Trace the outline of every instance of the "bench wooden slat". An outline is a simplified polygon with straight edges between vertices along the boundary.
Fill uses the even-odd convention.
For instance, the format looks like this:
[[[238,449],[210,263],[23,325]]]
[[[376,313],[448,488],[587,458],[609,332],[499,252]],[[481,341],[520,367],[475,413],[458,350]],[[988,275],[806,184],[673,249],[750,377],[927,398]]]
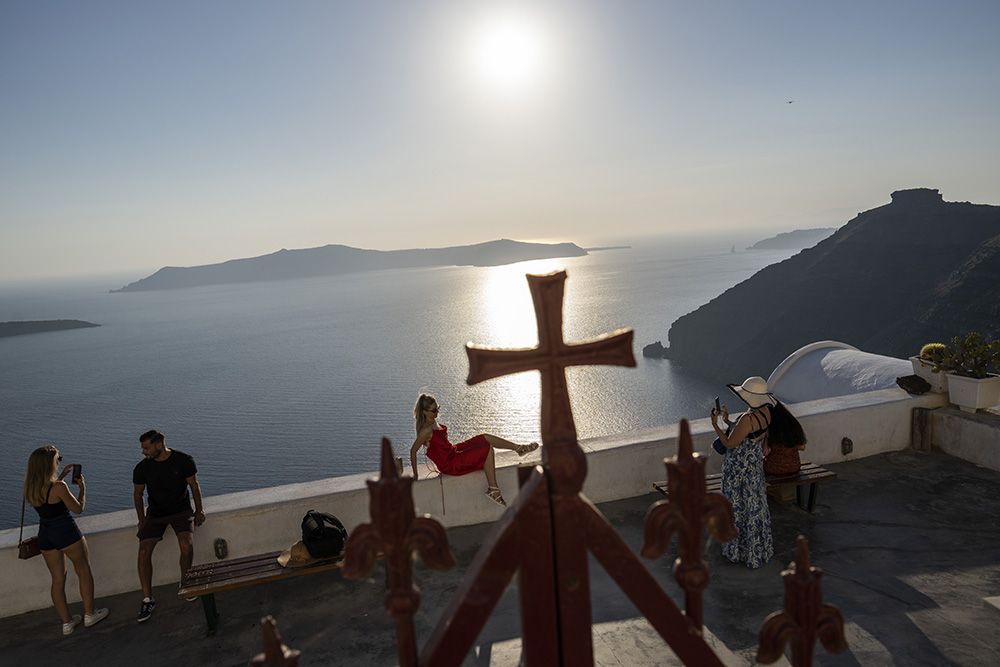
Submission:
[[[265,576],[279,568],[268,567],[263,567],[222,574],[209,575],[205,575],[194,577],[185,577],[182,583],[184,588],[191,588],[196,586],[210,588],[214,585],[221,585],[229,581],[238,579],[251,581],[255,578]]]
[[[254,561],[242,563],[236,566],[230,566],[224,561],[192,567],[185,576],[185,580],[192,581],[200,581],[241,576],[256,572],[266,571],[278,566],[277,557],[281,552],[274,554],[269,554],[267,558],[263,558]]]
[[[298,568],[287,568],[280,565],[275,558],[282,552],[276,552],[265,561],[251,567],[244,567],[229,571],[216,572],[212,574],[192,575],[191,570],[185,575],[178,593],[178,598],[185,598],[216,593],[256,584],[285,579],[306,574],[340,568],[343,564],[343,560],[328,560]]]
[[[184,587],[189,588],[197,586],[205,588],[210,588],[214,585],[221,585],[228,581],[239,580],[244,580],[251,581],[255,578],[267,576],[270,572],[279,571],[281,569],[270,565],[263,565],[259,567],[225,573],[205,574],[194,577],[189,576],[184,578]]]
[[[837,477],[836,473],[829,471],[817,471],[812,473],[793,477],[785,476],[774,479],[766,479],[768,488],[774,488],[788,486],[797,486],[814,483],[826,479],[833,479]]]
[[[797,487],[809,484],[810,488],[808,511],[812,511],[815,505],[817,485],[820,481],[837,478],[837,474],[810,462],[803,461],[798,472],[786,475],[765,475],[765,483],[767,491],[788,487]],[[706,492],[721,492],[721,473],[715,473],[706,476]],[[669,487],[668,480],[653,483],[654,488],[665,496],[669,497]]]
[[[248,567],[252,567],[275,559],[283,552],[279,551],[263,554],[244,557],[236,559],[217,561],[193,565],[189,570],[189,575],[193,575],[200,572],[213,571],[234,571]]]
[[[281,551],[275,551],[266,553],[237,558],[205,563],[192,566],[192,570],[222,566],[229,567],[238,567],[242,565],[275,558],[283,552]]]

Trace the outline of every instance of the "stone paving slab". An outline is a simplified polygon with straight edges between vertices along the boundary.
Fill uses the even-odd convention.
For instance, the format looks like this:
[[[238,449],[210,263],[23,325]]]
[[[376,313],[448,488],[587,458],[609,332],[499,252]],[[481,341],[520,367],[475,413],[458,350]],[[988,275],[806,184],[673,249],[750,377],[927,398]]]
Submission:
[[[706,554],[712,577],[705,595],[705,624],[734,659],[753,665],[759,629],[765,617],[783,606],[784,589],[780,573],[794,557],[796,535],[809,538],[813,564],[823,569],[824,602],[836,605],[844,615],[850,651],[834,657],[817,647],[814,665],[1000,665],[1000,613],[983,600],[1000,596],[1000,474],[937,452],[901,451],[834,465],[839,479],[822,485],[816,514],[809,514],[791,504],[771,503],[776,556],[757,571],[726,562],[717,543]],[[207,638],[201,604],[176,600],[176,586],[157,587],[158,607],[149,623],[136,624],[140,595],[135,593],[99,598],[99,605],[111,608],[111,616],[93,628],[80,628],[70,637],[61,637],[59,620],[51,608],[0,620],[0,665],[58,664],[62,666],[245,665],[261,648],[260,617],[273,614],[287,645],[303,651],[302,665],[386,666],[396,664],[393,624],[383,611],[384,575],[380,565],[365,581],[345,581],[338,570],[217,594],[221,617],[218,635]],[[671,652],[597,563],[591,558],[595,654],[598,665],[667,665]],[[487,533],[489,525],[451,529],[448,534],[459,566],[441,574],[418,565],[415,576],[423,596],[416,620],[417,637],[424,642]],[[520,664],[520,623],[516,583],[503,596],[464,664],[474,666]],[[646,510],[661,497],[654,493],[598,506],[636,553],[641,546]],[[671,571],[677,544],[664,558],[643,563],[674,600],[683,600]]]

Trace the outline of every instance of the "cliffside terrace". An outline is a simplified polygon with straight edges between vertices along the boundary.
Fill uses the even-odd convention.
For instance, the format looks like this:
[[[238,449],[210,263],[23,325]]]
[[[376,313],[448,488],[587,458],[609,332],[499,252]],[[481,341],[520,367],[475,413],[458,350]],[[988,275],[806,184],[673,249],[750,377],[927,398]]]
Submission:
[[[706,553],[712,579],[705,593],[705,624],[725,664],[752,664],[760,626],[767,614],[781,609],[784,593],[780,573],[794,557],[795,537],[808,537],[813,564],[823,569],[824,602],[836,605],[844,615],[849,652],[830,657],[817,645],[817,664],[983,665],[1000,663],[1000,612],[995,607],[1000,587],[1000,415],[992,411],[969,415],[947,406],[947,395],[911,396],[896,388],[791,405],[810,438],[805,458],[837,472],[839,479],[822,484],[815,515],[788,503],[771,502],[776,555],[766,566],[755,571],[726,562],[716,543]],[[396,665],[394,624],[384,611],[381,566],[365,581],[349,581],[335,570],[218,594],[219,633],[207,638],[201,604],[176,600],[177,544],[167,538],[155,554],[157,609],[149,623],[136,624],[140,596],[135,568],[134,514],[126,510],[78,520],[89,540],[100,605],[111,608],[108,620],[64,638],[48,597],[49,576],[41,559],[16,560],[17,529],[0,532],[0,552],[8,565],[0,573],[0,658],[4,664],[191,664],[242,665],[261,650],[260,617],[272,614],[287,645],[303,651],[302,664]],[[214,561],[213,542],[225,539],[230,558],[284,549],[298,539],[301,515],[313,508],[333,513],[350,529],[368,520],[367,474],[207,498],[208,522],[196,532],[196,563]],[[651,492],[651,483],[666,477],[663,458],[676,455],[678,427],[672,426],[580,442],[587,452],[589,472],[584,491],[637,553],[641,545],[645,512],[661,496]],[[417,511],[435,514],[447,528],[458,565],[448,572],[432,572],[417,562],[416,581],[423,594],[417,621],[418,642],[423,643],[501,509],[482,499],[481,479],[476,476],[419,480],[413,487]],[[595,664],[669,665],[670,649],[591,558]],[[506,592],[465,663],[471,665],[517,665],[521,657],[517,583]],[[671,572],[677,544],[663,557],[644,564],[676,602],[683,599]],[[721,468],[721,456],[710,453],[711,427],[706,419],[690,422],[696,450],[708,456],[708,473]],[[517,458],[500,456],[500,482],[509,500],[515,495]],[[71,605],[79,600],[73,571],[66,586]]]

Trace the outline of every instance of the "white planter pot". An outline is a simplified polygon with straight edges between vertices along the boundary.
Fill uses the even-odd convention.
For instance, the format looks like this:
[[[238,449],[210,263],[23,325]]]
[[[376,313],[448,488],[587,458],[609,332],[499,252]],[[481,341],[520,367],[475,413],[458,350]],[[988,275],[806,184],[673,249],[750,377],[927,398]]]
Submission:
[[[909,358],[915,375],[917,375],[928,382],[931,386],[930,391],[934,393],[948,393],[949,389],[948,380],[948,374],[944,372],[933,372],[933,363],[919,359],[916,355]]]
[[[1000,402],[1000,376],[992,375],[988,378],[978,379],[949,374],[948,382],[950,401],[964,411],[973,413],[982,408],[987,408],[995,406]]]

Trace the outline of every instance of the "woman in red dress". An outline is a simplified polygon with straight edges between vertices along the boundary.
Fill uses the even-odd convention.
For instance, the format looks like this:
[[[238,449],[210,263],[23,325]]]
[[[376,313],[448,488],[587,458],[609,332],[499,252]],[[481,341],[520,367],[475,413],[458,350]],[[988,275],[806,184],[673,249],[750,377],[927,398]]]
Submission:
[[[421,394],[414,408],[414,414],[417,436],[411,448],[411,462],[414,478],[418,480],[417,463],[417,453],[422,446],[427,445],[427,455],[442,474],[459,476],[483,469],[488,482],[487,497],[498,504],[507,506],[497,484],[494,448],[512,450],[521,457],[537,449],[538,443],[519,445],[490,434],[479,434],[468,440],[453,445],[449,442],[446,425],[436,423],[440,407],[434,397],[426,394]]]

